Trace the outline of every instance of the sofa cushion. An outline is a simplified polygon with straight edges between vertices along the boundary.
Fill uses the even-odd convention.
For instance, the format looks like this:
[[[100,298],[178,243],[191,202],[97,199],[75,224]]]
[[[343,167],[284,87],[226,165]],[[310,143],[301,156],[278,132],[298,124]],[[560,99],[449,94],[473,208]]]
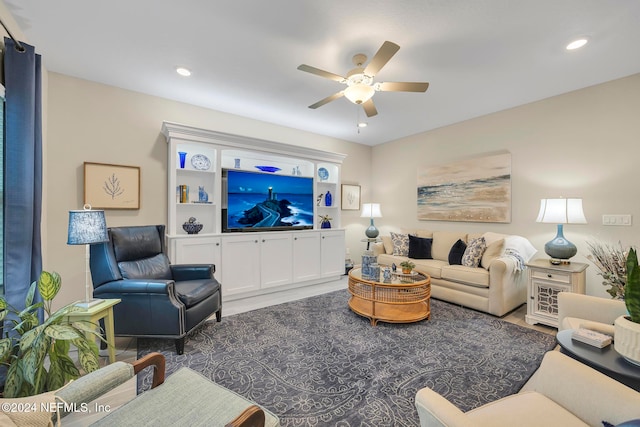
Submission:
[[[466,233],[458,232],[434,231],[433,235],[432,254],[433,258],[436,259],[447,261],[451,248],[456,242],[459,239],[466,243]]]
[[[499,233],[490,232],[486,232],[482,234],[482,238],[483,236],[488,247],[492,244],[497,241],[502,240],[507,237],[507,235]]]
[[[416,265],[415,269],[419,271],[427,274],[433,279],[438,279],[442,278],[442,268],[448,266],[447,262],[445,261],[429,259],[422,259],[418,260],[413,260]]]
[[[480,264],[483,268],[488,269],[490,265],[494,260],[502,255],[504,251],[504,239],[495,240],[491,243],[488,243],[485,237],[485,242],[487,243],[487,247],[482,257],[481,264]]]
[[[585,422],[552,400],[537,392],[523,392],[492,402],[466,413],[467,417],[472,421],[470,425],[498,427],[512,427],[555,426],[572,427],[589,426]]]
[[[219,291],[220,285],[217,281],[209,279],[201,279],[197,280],[192,280],[175,282],[175,290],[178,297],[187,308],[189,308],[200,302]]]
[[[448,257],[448,263],[452,265],[462,265],[462,258],[465,252],[467,246],[465,242],[459,239],[451,246]]]
[[[465,266],[474,268],[479,267],[482,257],[486,249],[486,245],[485,241],[483,237],[480,237],[473,240],[468,244],[466,249],[462,258],[462,265]]]
[[[475,267],[468,267],[460,265],[446,265],[441,267],[441,275],[442,279],[449,280],[455,282],[467,284],[473,286],[488,288],[489,286],[489,280],[490,276],[488,271],[484,269]]]
[[[408,256],[409,248],[409,241],[408,234],[403,234],[391,232],[390,233],[393,244],[393,250],[392,254],[398,256]]]
[[[409,235],[409,249],[408,254],[409,258],[416,259],[432,259],[431,248],[433,239],[429,238],[423,238],[411,235]]]
[[[391,237],[392,236],[382,236],[381,238],[385,253],[390,254],[394,253],[393,252],[393,243]]]

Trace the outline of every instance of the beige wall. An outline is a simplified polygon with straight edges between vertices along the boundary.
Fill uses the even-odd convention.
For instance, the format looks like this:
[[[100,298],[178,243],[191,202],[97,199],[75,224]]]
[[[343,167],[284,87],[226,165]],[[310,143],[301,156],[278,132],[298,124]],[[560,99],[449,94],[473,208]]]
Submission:
[[[106,210],[108,226],[151,224],[166,224],[167,170],[167,143],[161,132],[161,125],[164,120],[220,131],[347,154],[343,167],[343,183],[362,184],[366,194],[371,173],[371,151],[370,147],[266,123],[78,79],[55,73],[49,73],[48,122],[49,120],[47,167],[48,214],[45,220],[45,227],[48,232],[48,243],[43,250],[48,254],[45,268],[59,272],[64,279],[59,303],[82,299],[84,295],[84,247],[66,246],[68,210],[81,208],[83,203],[83,161],[141,166],[141,210]],[[344,211],[342,225],[347,227],[347,245],[360,245],[357,226],[350,226],[352,222],[361,222],[359,216],[351,211]]]
[[[384,217],[376,221],[384,233],[401,227],[479,231],[487,230],[527,236],[539,250],[538,256],[544,257],[543,244],[555,237],[555,225],[535,223],[541,197],[582,197],[588,225],[565,225],[565,237],[579,246],[575,261],[586,262],[587,248],[584,241],[595,238],[613,243],[620,241],[625,245],[640,245],[640,197],[638,171],[640,160],[640,74],[628,77],[398,140],[374,147],[372,167],[373,173],[372,185],[374,197],[381,205]],[[417,171],[419,167],[439,164],[504,151],[510,152],[512,160],[512,221],[508,224],[460,223],[417,220],[416,187]],[[601,214],[633,214],[633,227],[602,226]],[[594,267],[587,269],[587,293],[608,297]]]

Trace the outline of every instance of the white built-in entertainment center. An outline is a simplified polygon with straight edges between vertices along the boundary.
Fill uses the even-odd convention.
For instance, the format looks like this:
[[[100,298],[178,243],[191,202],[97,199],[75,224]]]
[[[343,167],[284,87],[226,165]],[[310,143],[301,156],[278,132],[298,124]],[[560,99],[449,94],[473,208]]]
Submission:
[[[216,265],[216,277],[223,285],[223,300],[232,300],[296,287],[313,285],[338,279],[344,272],[345,248],[345,233],[340,227],[340,171],[345,155],[209,130],[164,121],[162,129],[168,144],[167,246],[171,262],[176,264],[195,263],[211,263]],[[308,207],[282,220],[276,213],[270,221],[268,208],[262,222],[274,227],[251,226],[235,228],[230,226],[230,195],[259,193],[265,189],[239,187],[244,191],[226,188],[232,175],[250,175],[255,172],[257,179],[301,181],[311,186],[304,205]],[[202,227],[198,234],[188,234],[182,226],[195,217],[194,227]],[[321,228],[321,216],[331,217],[331,228]],[[278,201],[277,188],[269,188],[267,197]],[[305,219],[296,222],[297,215]]]

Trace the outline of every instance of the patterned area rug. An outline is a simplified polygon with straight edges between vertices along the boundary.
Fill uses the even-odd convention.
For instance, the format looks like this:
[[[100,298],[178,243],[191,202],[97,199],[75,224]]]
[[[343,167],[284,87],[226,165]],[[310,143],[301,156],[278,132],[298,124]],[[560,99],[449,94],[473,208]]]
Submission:
[[[209,322],[186,340],[184,355],[176,356],[172,340],[138,339],[138,357],[153,351],[161,351],[167,357],[167,376],[182,366],[188,366],[226,387],[269,409],[280,417],[282,426],[372,426],[418,426],[420,422],[413,402],[418,389],[427,386],[441,393],[464,412],[518,391],[539,365],[544,353],[555,346],[554,336],[515,325],[485,314],[436,300],[432,301],[432,319],[410,324],[389,324],[381,322],[375,327],[370,326],[369,320],[353,313],[348,307],[349,291],[341,290],[326,294],[223,318],[221,323]],[[150,389],[151,372],[138,377],[138,391]]]

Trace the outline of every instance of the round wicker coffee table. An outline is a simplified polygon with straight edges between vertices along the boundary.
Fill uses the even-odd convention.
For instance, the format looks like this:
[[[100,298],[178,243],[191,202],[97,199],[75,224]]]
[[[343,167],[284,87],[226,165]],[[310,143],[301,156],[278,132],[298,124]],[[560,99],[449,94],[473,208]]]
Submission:
[[[393,274],[391,280],[387,282],[381,280],[375,281],[363,279],[360,267],[350,270],[348,284],[351,295],[348,306],[356,313],[370,319],[372,327],[376,325],[378,321],[393,323],[406,323],[415,322],[430,318],[430,294],[431,288],[429,276],[421,273],[416,273],[411,275]]]

